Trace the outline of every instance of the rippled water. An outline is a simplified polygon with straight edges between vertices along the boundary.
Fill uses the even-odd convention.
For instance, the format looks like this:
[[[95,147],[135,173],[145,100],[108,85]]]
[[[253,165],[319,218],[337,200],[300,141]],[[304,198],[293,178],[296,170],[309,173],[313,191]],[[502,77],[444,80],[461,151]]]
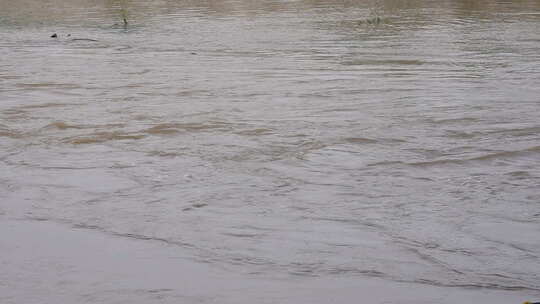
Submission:
[[[26,218],[61,222],[142,240],[153,239],[181,246],[196,260],[250,273],[274,276],[374,276],[393,280],[445,286],[481,287],[540,291],[540,5],[538,1],[326,1],[310,0],[226,1],[0,0],[0,218]]]

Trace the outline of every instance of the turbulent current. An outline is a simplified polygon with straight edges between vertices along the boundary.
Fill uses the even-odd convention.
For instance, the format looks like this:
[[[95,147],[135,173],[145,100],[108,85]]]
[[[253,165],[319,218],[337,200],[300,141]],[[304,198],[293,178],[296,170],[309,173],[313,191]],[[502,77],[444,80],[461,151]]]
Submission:
[[[14,1],[0,0],[0,218],[60,222],[117,236],[168,243],[188,253],[194,260],[256,275],[380,277],[387,280],[444,286],[540,291],[540,4],[536,1],[265,1],[150,1],[134,0]]]

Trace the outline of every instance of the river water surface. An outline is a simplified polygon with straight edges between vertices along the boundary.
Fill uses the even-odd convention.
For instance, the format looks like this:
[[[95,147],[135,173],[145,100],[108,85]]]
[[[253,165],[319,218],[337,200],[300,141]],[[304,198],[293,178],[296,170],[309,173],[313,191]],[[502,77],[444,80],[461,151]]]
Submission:
[[[228,1],[0,0],[0,219],[48,220],[137,240],[165,242],[188,254],[193,260],[256,276],[376,277],[391,281],[540,293],[540,1],[340,1],[294,0]]]

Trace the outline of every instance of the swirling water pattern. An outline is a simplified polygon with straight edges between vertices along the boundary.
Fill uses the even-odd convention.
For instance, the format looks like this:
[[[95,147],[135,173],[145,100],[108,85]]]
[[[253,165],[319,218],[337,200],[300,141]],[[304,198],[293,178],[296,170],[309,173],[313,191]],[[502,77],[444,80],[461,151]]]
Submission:
[[[534,1],[493,2],[447,1],[81,1],[22,1],[0,1],[0,216],[62,222],[124,237],[165,242],[184,248],[196,260],[254,273],[308,276],[374,276],[391,280],[438,285],[540,291],[540,42],[540,5]],[[127,16],[128,26],[122,25],[121,16]]]

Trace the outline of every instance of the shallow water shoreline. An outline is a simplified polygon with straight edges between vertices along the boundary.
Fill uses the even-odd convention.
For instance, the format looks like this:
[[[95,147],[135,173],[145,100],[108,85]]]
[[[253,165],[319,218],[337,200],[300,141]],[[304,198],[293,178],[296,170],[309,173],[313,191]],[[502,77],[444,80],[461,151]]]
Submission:
[[[138,240],[109,235],[93,230],[74,228],[68,225],[44,221],[0,219],[0,264],[2,268],[0,275],[0,302],[7,304],[24,303],[233,303],[351,303],[359,302],[366,303],[520,303],[540,296],[529,292],[476,289],[447,288],[416,284],[394,282],[376,278],[354,277],[305,277],[293,276],[277,278],[230,271],[207,264],[199,263],[190,259],[184,249],[154,241]]]

